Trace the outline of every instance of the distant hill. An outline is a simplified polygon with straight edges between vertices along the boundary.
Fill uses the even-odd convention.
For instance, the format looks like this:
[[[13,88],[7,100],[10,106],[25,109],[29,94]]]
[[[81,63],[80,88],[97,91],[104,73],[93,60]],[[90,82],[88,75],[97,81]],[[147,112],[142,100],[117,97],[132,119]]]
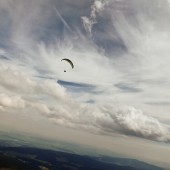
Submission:
[[[150,165],[134,160],[123,159],[119,158],[101,157],[84,156],[72,153],[63,152],[59,151],[54,151],[45,149],[41,149],[28,147],[5,147],[1,146],[0,149],[0,169],[4,168],[4,170],[59,170],[149,170],[148,168],[150,168],[150,170],[162,170],[161,168],[158,168],[154,166]]]
[[[147,163],[133,159],[121,158],[117,158],[105,156],[101,156],[100,158],[99,156],[97,160],[107,163],[110,163],[116,165],[120,165],[132,167],[136,168],[140,170],[161,170],[163,169],[153,165],[151,165]]]
[[[41,138],[33,136],[28,134],[12,133],[4,132],[0,131],[0,170],[32,170],[37,170],[41,169],[46,170],[54,170],[52,169],[59,170],[86,170],[118,170],[162,170],[164,169],[133,159],[121,158],[113,157],[113,153],[98,151],[93,148],[85,147],[87,146],[82,146],[72,143]]]

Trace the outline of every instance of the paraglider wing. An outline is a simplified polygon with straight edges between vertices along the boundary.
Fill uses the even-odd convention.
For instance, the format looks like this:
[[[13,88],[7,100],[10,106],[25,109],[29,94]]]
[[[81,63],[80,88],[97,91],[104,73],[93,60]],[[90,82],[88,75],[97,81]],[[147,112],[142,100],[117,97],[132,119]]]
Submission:
[[[64,60],[70,63],[70,64],[73,70],[74,66],[71,60],[70,60],[66,58],[65,58],[60,61]]]

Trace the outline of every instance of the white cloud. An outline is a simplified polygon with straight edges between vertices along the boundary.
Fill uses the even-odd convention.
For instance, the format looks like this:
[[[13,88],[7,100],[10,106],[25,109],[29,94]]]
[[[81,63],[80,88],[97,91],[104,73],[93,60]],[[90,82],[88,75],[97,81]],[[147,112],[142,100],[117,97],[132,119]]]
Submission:
[[[9,96],[5,94],[0,94],[0,105],[3,107],[10,107],[19,109],[20,108],[24,108],[25,107],[25,103],[23,99],[19,96]]]
[[[110,38],[114,40],[114,37],[119,36],[127,48],[125,52],[118,57],[113,54],[106,56],[93,40],[88,38],[84,35],[73,35],[64,34],[63,39],[57,39],[49,43],[41,42],[37,37],[46,33],[47,22],[51,15],[51,7],[49,1],[40,1],[38,0],[29,2],[18,0],[16,4],[5,1],[0,2],[0,9],[5,9],[11,22],[10,39],[9,48],[0,50],[0,54],[6,56],[9,60],[2,60],[0,67],[0,103],[5,112],[8,108],[17,108],[19,113],[25,109],[29,115],[29,111],[33,111],[42,115],[48,118],[57,124],[64,126],[80,129],[84,129],[93,133],[106,133],[109,135],[113,133],[119,133],[129,135],[133,135],[148,139],[169,142],[169,129],[157,119],[153,118],[155,114],[152,109],[147,112],[138,110],[131,107],[124,107],[124,104],[131,106],[151,100],[162,101],[166,101],[170,99],[169,86],[170,82],[169,75],[170,71],[169,66],[169,47],[170,37],[168,24],[162,21],[164,25],[160,25],[156,18],[161,18],[156,16],[153,20],[141,14],[133,15],[137,18],[129,18],[130,14],[128,9],[125,17],[123,9],[124,1],[119,2],[121,7],[119,15],[112,15],[113,10],[111,9],[110,17],[112,18],[112,23],[108,23],[108,29],[103,30],[108,33]],[[107,5],[107,1],[95,0],[92,6],[89,17],[82,17],[83,23],[86,31],[91,32],[93,25],[97,22],[97,18]],[[80,93],[77,91],[73,94],[65,88],[57,83],[59,79],[72,82],[90,84],[94,85],[94,91]],[[65,57],[70,58],[75,63],[75,70],[70,69],[66,74],[63,71],[66,66],[60,60]],[[93,99],[97,102],[92,105],[84,105],[80,102],[85,100]],[[59,16],[65,26],[69,26],[60,13]],[[140,89],[140,91],[131,93],[129,89],[133,90],[133,88]],[[48,12],[44,13],[44,6],[46,6]],[[135,12],[138,7],[132,5]],[[5,22],[2,16],[0,24]],[[137,25],[133,23],[133,19],[139,24]],[[121,107],[117,107],[118,103],[122,103]],[[143,104],[141,110],[146,110]],[[36,13],[29,13],[30,9]],[[149,111],[153,117],[147,115]],[[123,87],[117,86],[115,84],[123,85]],[[27,5],[30,7],[25,11]],[[112,101],[118,101],[113,104]],[[164,16],[162,13],[158,15]],[[37,25],[36,21],[40,21]]]
[[[83,22],[84,27],[87,32],[91,33],[92,29],[92,27],[96,22],[97,21],[93,21],[88,18],[89,17],[84,16],[82,17],[81,18]]]
[[[29,93],[34,91],[36,87],[36,85],[32,80],[27,77],[27,73],[20,73],[17,67],[14,67],[14,69],[9,68],[11,65],[8,66],[7,64],[5,65],[1,65],[0,70],[0,85],[9,90],[15,91],[16,92]]]
[[[95,0],[93,4],[92,6],[91,4],[91,10],[89,18],[85,16],[81,17],[84,27],[87,32],[91,33],[93,25],[97,23],[97,14],[100,14],[104,9],[108,2],[109,1],[103,0]]]
[[[134,135],[150,139],[154,140],[163,141],[168,141],[170,140],[169,131],[167,128],[156,119],[152,117],[146,115],[140,110],[138,110],[132,107],[129,107],[129,108],[118,110],[115,115],[111,115],[112,119],[113,117],[115,121],[118,126],[119,128],[120,126],[120,131],[122,131],[125,133]]]
[[[47,94],[51,96],[53,96],[60,99],[60,100],[64,100],[70,97],[68,95],[66,92],[66,89],[57,83],[57,82],[49,80],[45,80],[42,87],[42,91],[43,91]]]
[[[153,140],[162,141],[168,142],[170,138],[168,129],[156,119],[146,115],[142,113],[142,111],[134,109],[133,107],[126,107],[122,106],[118,108],[118,107],[108,104],[108,106],[97,105],[92,106],[88,104],[81,104],[73,100],[66,92],[65,88],[61,86],[52,80],[42,80],[36,83],[36,79],[32,81],[30,78],[8,69],[8,72],[3,71],[5,77],[12,77],[15,79],[15,83],[11,82],[11,81],[3,83],[4,79],[1,79],[1,85],[8,90],[8,94],[4,94],[4,93],[0,95],[0,104],[4,109],[4,111],[9,108],[22,109],[17,112],[26,112],[29,114],[30,111],[43,115],[56,124],[68,127],[81,129],[95,133],[107,133],[105,134],[119,133],[129,135],[133,135]],[[20,93],[15,89],[18,87],[18,89],[22,89]],[[23,96],[21,98],[20,94]]]
[[[59,116],[58,110],[49,116],[54,123],[64,126],[73,128],[77,128],[92,132],[93,133],[103,133],[111,135],[113,133],[120,133],[122,134],[136,136],[152,140],[158,141],[169,142],[170,140],[170,135],[169,130],[165,125],[161,123],[156,119],[150,116],[145,115],[143,112],[132,107],[127,107],[121,106],[121,108],[120,109],[112,107],[113,106],[101,107],[102,109],[95,108],[91,108],[87,105],[84,109],[80,106],[72,110],[70,107],[69,109],[62,112],[63,116]]]

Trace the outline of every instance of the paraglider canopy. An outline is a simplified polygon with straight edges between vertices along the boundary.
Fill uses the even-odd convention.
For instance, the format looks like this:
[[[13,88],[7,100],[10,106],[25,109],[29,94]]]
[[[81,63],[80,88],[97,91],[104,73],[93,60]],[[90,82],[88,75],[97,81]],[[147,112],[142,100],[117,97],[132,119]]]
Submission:
[[[64,58],[60,61],[64,61],[62,60],[66,61],[71,65],[72,69],[74,68],[74,64],[73,63],[70,59]],[[66,72],[66,70],[63,71]]]

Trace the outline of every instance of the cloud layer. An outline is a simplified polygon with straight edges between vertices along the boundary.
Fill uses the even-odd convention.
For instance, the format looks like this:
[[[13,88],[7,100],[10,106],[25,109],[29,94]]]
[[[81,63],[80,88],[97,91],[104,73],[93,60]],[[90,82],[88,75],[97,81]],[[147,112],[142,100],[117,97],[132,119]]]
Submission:
[[[5,82],[1,78],[1,85],[6,91],[6,93],[1,93],[0,98],[0,102],[1,110],[8,112],[12,109],[18,112],[24,113],[35,112],[40,114],[46,117],[54,123],[62,126],[85,130],[94,133],[104,133],[110,135],[115,133],[119,133],[127,135],[132,135],[148,139],[167,142],[170,140],[169,131],[165,126],[156,119],[152,117],[145,115],[143,112],[132,107],[124,106],[119,106],[119,108],[111,105],[98,105],[80,104],[75,101],[67,94],[66,89],[53,80],[41,80],[40,82],[36,80],[32,80],[28,77],[26,77],[17,72],[14,73],[12,69],[5,70],[1,69],[1,74],[6,75],[6,79],[10,79],[12,81]]]
[[[9,114],[11,111],[24,113],[35,112],[47,118],[58,125],[79,129],[86,130],[93,133],[103,133],[110,135],[117,133],[135,136],[158,141],[170,142],[168,125],[162,124],[160,119],[164,113],[155,116],[155,106],[150,105],[151,109],[147,107],[148,103],[161,103],[169,101],[170,97],[169,88],[170,80],[169,75],[170,71],[169,66],[169,45],[170,40],[168,16],[170,7],[166,6],[169,2],[160,0],[144,1],[138,3],[134,0],[128,2],[124,0],[118,1],[114,0],[109,2],[100,0],[76,2],[45,0],[32,0],[28,2],[25,0],[1,0],[0,5],[0,83],[0,109]],[[74,71],[60,59],[67,57],[71,59],[75,65]],[[168,105],[166,105],[166,111],[170,111]],[[67,69],[67,75],[62,71]],[[86,36],[89,32],[92,36]]]

